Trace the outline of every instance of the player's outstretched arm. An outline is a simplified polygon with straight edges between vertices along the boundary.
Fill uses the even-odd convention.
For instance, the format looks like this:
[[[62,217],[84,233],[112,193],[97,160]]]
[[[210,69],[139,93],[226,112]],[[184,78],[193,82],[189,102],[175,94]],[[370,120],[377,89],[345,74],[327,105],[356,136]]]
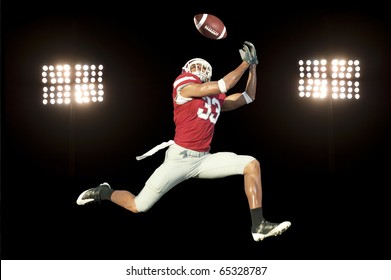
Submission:
[[[256,67],[258,63],[257,55],[256,50],[253,44],[247,41],[246,41],[241,50],[239,51],[241,56],[242,60],[250,65],[248,77],[245,90],[240,93],[235,93],[227,96],[224,102],[222,107],[222,111],[228,111],[236,109],[242,106],[250,103],[254,101],[256,96],[257,78]]]

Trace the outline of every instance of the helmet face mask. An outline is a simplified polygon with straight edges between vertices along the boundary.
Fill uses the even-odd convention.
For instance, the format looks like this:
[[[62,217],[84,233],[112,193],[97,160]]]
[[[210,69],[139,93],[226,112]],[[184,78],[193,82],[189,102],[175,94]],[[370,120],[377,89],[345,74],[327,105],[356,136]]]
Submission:
[[[191,73],[199,77],[202,82],[208,82],[211,80],[212,72],[212,68],[210,64],[205,60],[201,58],[194,58],[190,60],[182,67],[183,71],[187,73]]]

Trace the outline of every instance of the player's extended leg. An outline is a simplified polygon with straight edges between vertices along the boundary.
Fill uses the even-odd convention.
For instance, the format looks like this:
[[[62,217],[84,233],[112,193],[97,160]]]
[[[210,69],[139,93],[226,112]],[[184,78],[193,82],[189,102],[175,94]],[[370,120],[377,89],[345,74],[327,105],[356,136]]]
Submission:
[[[169,190],[178,183],[184,180],[182,176],[178,178],[176,175],[180,173],[178,168],[166,168],[169,163],[165,162],[158,168],[154,172],[147,181],[143,188],[137,196],[126,190],[113,190],[108,183],[104,183],[95,188],[91,188],[80,194],[77,200],[77,205],[84,205],[93,202],[98,202],[104,200],[108,200],[134,213],[144,212],[148,210]],[[168,170],[174,171],[172,173]]]
[[[114,203],[134,213],[139,213],[135,205],[135,196],[130,192],[126,190],[113,190],[107,182],[101,184],[97,187],[88,189],[80,194],[77,200],[77,205],[84,205],[93,202],[98,202],[104,200],[110,200]]]
[[[180,153],[184,148],[179,149],[173,144],[166,152],[166,157],[164,161],[152,174],[147,181],[142,189],[137,196],[126,190],[113,190],[108,183],[103,183],[97,187],[88,189],[80,194],[77,200],[77,205],[84,205],[93,202],[98,202],[102,200],[109,200],[118,205],[134,213],[144,212],[148,210],[167,192],[173,187],[188,178],[188,175],[193,165],[193,161],[189,160],[183,162],[183,154]]]

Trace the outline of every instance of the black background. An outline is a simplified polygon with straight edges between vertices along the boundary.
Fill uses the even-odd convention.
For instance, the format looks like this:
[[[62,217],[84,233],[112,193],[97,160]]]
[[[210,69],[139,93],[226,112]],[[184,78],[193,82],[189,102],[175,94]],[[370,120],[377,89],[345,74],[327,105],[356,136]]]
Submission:
[[[388,222],[389,200],[390,116],[389,76],[390,70],[390,23],[387,9],[374,3],[364,6],[328,4],[322,8],[253,4],[241,2],[229,4],[225,1],[139,3],[135,5],[121,1],[98,2],[76,1],[50,3],[24,2],[2,1],[1,180],[1,259],[382,259],[390,248]],[[142,161],[134,159],[155,145],[173,138],[171,86],[185,62],[194,57],[206,58],[213,66],[213,78],[217,80],[240,64],[239,50],[245,40],[255,43],[259,58],[257,99],[251,105],[220,115],[211,151],[229,151],[257,156],[262,166],[264,216],[271,221],[291,220],[292,227],[283,235],[255,243],[250,234],[251,222],[241,176],[212,180],[189,180],[174,188],[146,213],[135,215],[108,202],[80,207],[74,202],[81,191],[107,181],[114,189],[122,188],[137,193],[154,170],[163,161],[164,151]],[[361,99],[329,102],[299,98],[297,92],[298,60],[320,57],[346,57],[359,59],[361,64]],[[43,106],[41,100],[41,65],[65,63],[104,64],[105,102],[83,106]],[[219,16],[227,26],[228,38],[214,41],[201,36],[194,27],[193,16],[199,13],[209,13]],[[245,78],[235,89],[243,91]]]

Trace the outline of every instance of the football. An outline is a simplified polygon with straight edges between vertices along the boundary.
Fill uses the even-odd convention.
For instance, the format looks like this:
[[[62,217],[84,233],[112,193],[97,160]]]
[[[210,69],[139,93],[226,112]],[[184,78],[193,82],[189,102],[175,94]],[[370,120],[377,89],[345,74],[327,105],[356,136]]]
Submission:
[[[194,23],[198,31],[204,36],[210,39],[217,40],[219,40],[227,37],[227,32],[225,24],[217,17],[211,14],[207,14],[205,13],[203,14],[198,14],[194,16]]]

